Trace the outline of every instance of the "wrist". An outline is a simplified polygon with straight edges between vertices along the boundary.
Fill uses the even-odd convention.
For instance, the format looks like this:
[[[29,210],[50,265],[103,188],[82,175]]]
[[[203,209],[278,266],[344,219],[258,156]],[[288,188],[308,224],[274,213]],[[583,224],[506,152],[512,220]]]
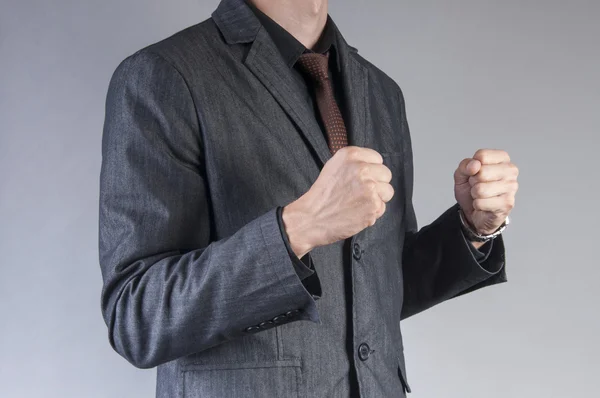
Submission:
[[[312,215],[306,209],[298,199],[282,208],[282,219],[287,236],[291,247],[295,254],[300,258],[309,252],[314,248],[318,246],[313,232],[314,224]]]
[[[459,205],[458,210],[459,216],[461,229],[469,241],[474,242],[478,242],[485,243],[499,236],[504,230],[509,223],[508,215],[502,225],[492,232],[483,234],[478,231],[468,220],[462,208],[461,209]]]

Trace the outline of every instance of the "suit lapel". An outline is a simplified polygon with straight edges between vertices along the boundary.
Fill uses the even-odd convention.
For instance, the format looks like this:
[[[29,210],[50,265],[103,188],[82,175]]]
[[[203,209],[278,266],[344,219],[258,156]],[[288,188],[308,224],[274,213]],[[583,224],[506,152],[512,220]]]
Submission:
[[[293,80],[293,76],[290,69],[284,62],[276,47],[268,35],[265,29],[260,28],[245,60],[246,65],[264,85],[277,101],[285,112],[293,120],[323,165],[332,157],[327,144],[313,111],[303,99],[297,89],[297,85]]]
[[[323,166],[332,156],[314,113],[298,92],[291,70],[284,62],[275,45],[252,11],[243,0],[222,0],[212,16],[227,42],[231,44],[253,42],[243,62],[267,89],[294,123]],[[346,99],[346,110],[345,119],[350,145],[362,146],[365,142],[368,86],[367,70],[354,56],[355,48],[348,45],[335,24],[329,21],[334,25],[343,92]]]
[[[330,19],[336,33],[336,48],[339,54],[338,61],[340,67],[342,88],[346,102],[345,122],[349,141],[349,145],[360,146],[362,147],[365,143],[367,131],[368,103],[368,72],[365,66],[360,63],[356,56],[357,48],[348,45],[335,23]]]

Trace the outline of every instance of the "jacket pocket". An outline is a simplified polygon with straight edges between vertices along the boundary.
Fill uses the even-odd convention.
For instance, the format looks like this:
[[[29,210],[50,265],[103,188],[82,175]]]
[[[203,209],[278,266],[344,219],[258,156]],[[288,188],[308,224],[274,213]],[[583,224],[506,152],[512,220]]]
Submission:
[[[234,398],[257,397],[300,397],[300,388],[302,380],[301,363],[299,359],[215,364],[187,364],[182,370],[182,394],[183,398],[230,397]]]
[[[398,355],[398,375],[401,381],[404,388],[404,392],[411,393],[411,389],[408,383],[406,375],[405,359],[402,351]]]

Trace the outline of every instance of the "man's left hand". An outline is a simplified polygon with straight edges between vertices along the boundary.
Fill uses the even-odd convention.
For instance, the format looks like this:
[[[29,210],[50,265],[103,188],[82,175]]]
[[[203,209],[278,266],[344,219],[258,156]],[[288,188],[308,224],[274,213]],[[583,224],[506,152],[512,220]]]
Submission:
[[[467,220],[476,231],[481,234],[491,234],[499,228],[514,207],[515,201],[515,195],[518,189],[517,177],[519,173],[517,166],[511,162],[507,152],[493,149],[478,149],[472,158],[466,158],[461,161],[454,174],[455,185],[454,190],[456,200],[462,209]]]

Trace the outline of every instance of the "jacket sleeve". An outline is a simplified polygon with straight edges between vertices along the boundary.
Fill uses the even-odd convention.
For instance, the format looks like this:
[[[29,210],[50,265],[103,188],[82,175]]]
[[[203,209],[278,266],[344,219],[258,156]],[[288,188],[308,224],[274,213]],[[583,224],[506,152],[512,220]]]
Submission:
[[[469,248],[478,262],[481,263],[485,261],[489,256],[493,247],[493,241],[495,240],[490,240],[482,245],[479,249],[475,248],[475,247],[470,241],[469,244]],[[465,241],[467,239],[464,233],[463,232],[463,237],[465,237]]]
[[[294,252],[289,241],[289,238],[285,229],[282,215],[283,207],[278,205],[277,212],[277,217],[281,235],[295,270],[300,279],[301,279],[304,286],[316,301],[322,296],[322,290],[319,277],[314,266],[313,258],[310,251],[301,258],[298,258]]]
[[[476,256],[475,249],[465,237],[460,227],[460,219],[458,213],[458,203],[454,204],[435,220],[419,230],[412,200],[414,178],[412,144],[406,116],[404,99],[401,91],[399,91],[404,145],[404,168],[405,212],[404,216],[405,230],[402,264],[404,289],[404,299],[401,320],[434,306],[444,301],[490,285],[506,282],[504,241],[501,235],[486,247],[487,252]]]
[[[320,323],[315,301],[297,275],[279,228],[276,206],[255,218],[231,235],[219,240],[212,240],[211,221],[201,129],[195,106],[186,81],[168,60],[149,50],[141,50],[123,60],[116,68],[109,84],[102,140],[102,162],[100,175],[99,228],[99,259],[103,280],[101,307],[112,347],[136,367],[147,368],[286,322],[305,320]]]

